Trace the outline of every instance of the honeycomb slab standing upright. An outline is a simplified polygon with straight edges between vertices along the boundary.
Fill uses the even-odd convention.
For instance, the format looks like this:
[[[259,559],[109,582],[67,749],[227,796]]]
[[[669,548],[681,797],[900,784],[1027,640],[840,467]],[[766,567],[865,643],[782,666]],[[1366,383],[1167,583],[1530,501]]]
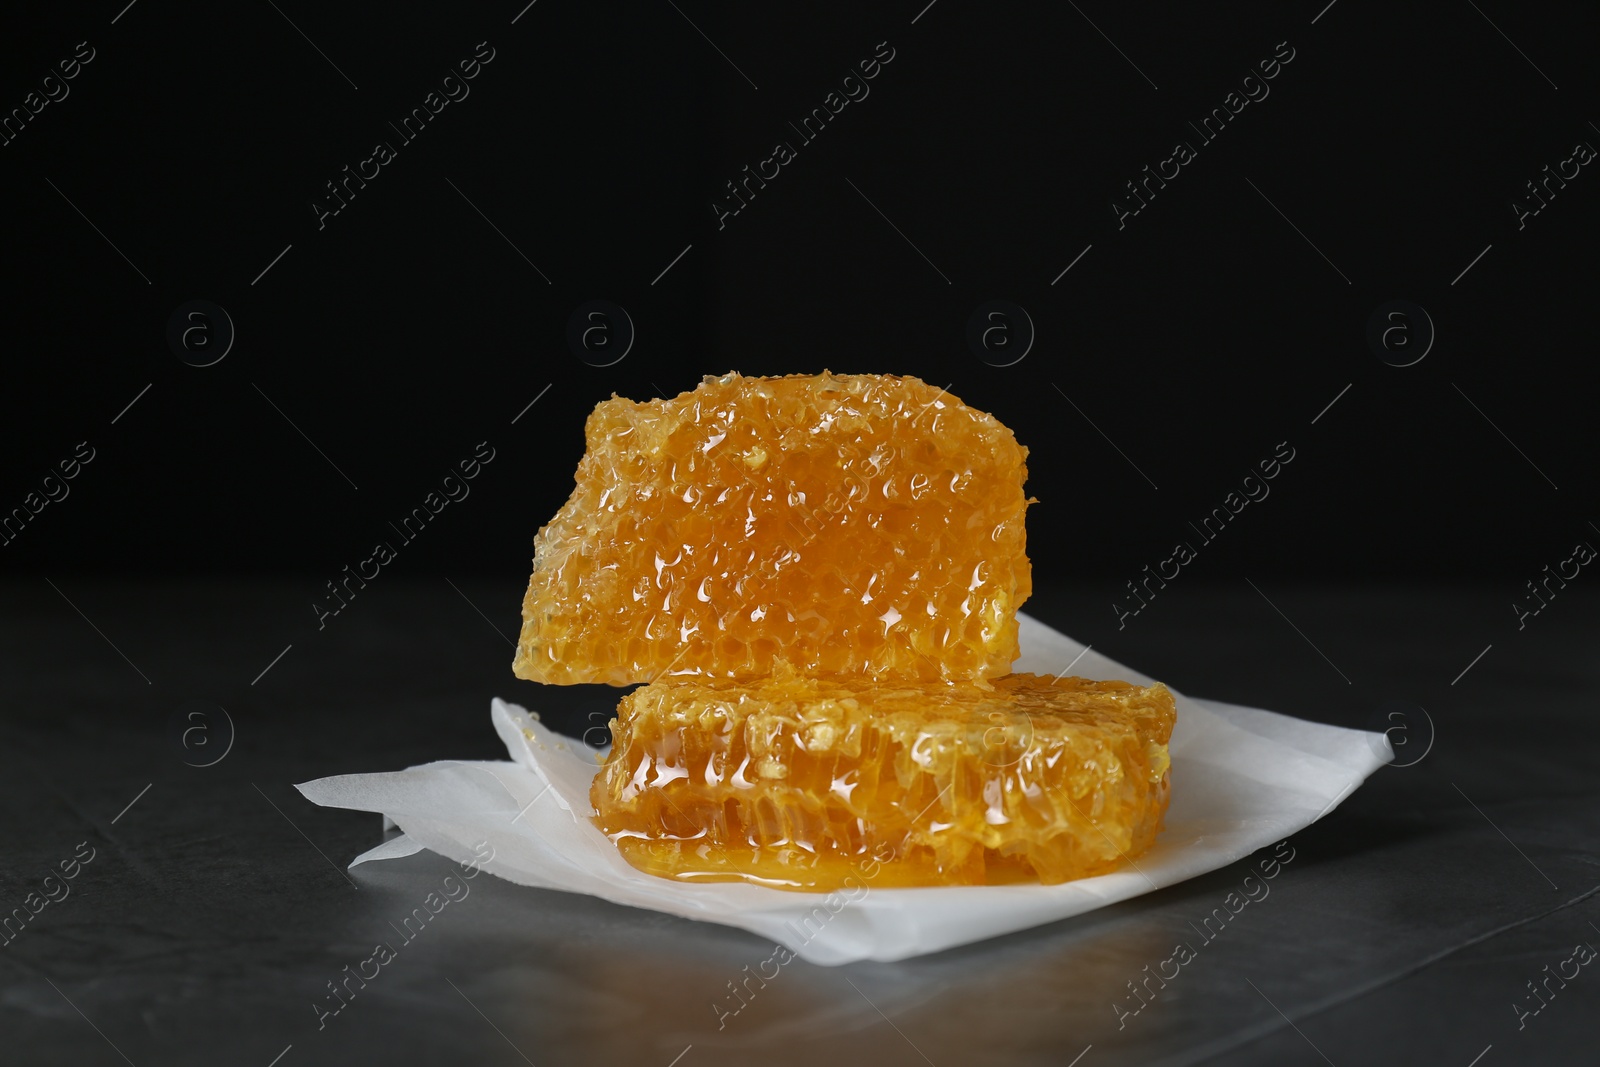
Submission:
[[[938,680],[978,684],[1005,673],[1018,654],[1015,611],[1032,591],[1024,534],[1026,451],[999,420],[914,377],[824,374],[772,378],[716,377],[673,399],[638,402],[616,397],[596,406],[586,425],[587,446],[570,499],[538,534],[513,671],[521,678],[557,684],[597,682],[620,685],[664,679],[757,679],[785,667],[804,675],[854,677],[866,683]]]

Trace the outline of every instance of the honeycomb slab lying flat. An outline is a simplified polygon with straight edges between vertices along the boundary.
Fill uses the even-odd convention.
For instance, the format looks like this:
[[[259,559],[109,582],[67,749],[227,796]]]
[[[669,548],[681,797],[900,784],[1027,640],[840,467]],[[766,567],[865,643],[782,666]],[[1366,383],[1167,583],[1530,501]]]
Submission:
[[[1109,871],[1146,850],[1159,831],[1169,795],[1168,744],[1176,718],[1173,699],[1166,687],[1021,674],[994,679],[992,689],[938,683],[894,686],[778,676],[748,687],[726,682],[679,682],[644,686],[623,698],[612,726],[615,746],[590,789],[596,822],[635,868],[689,882],[744,880],[777,888],[823,891],[859,883],[886,886],[989,884],[1035,880],[1049,884]]]
[[[587,446],[570,499],[538,534],[514,670],[520,678],[559,684],[594,682],[622,685],[665,678],[754,679],[786,665],[805,675],[854,675],[872,681],[982,680],[1005,673],[1018,654],[1015,611],[1032,590],[1024,533],[1026,451],[1000,421],[913,377],[824,374],[772,378],[716,377],[673,399],[637,402],[617,397],[596,406],[586,425]]]

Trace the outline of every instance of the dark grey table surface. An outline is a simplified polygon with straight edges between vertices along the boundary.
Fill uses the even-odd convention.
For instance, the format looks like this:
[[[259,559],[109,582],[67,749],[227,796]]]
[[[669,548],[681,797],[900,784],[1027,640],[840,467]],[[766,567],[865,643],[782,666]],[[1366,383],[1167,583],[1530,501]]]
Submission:
[[[435,854],[343,870],[383,836],[377,817],[311,806],[291,785],[328,774],[398,768],[439,758],[504,758],[487,718],[492,695],[518,700],[574,734],[610,715],[616,691],[533,687],[508,672],[520,583],[386,578],[318,632],[308,605],[316,579],[116,582],[62,573],[3,584],[2,906],[19,910],[0,950],[0,1062],[32,1065],[589,1064],[1116,1064],[1594,1064],[1600,969],[1571,961],[1600,937],[1600,811],[1596,802],[1597,598],[1577,583],[1519,631],[1504,583],[1442,587],[1190,585],[1170,590],[1120,632],[1100,592],[1043,589],[1027,607],[1044,620],[1188,692],[1351,726],[1372,726],[1386,698],[1414,702],[1401,750],[1414,766],[1384,768],[1334,812],[1290,841],[1294,854],[1262,901],[1249,905],[1137,1014],[1118,1020],[1132,981],[1158,965],[1250,871],[1246,863],[1068,921],[905,962],[825,968],[791,962],[719,1030],[715,1005],[773,946],[743,932],[480,877],[321,1029],[315,1004],[451,871]]]

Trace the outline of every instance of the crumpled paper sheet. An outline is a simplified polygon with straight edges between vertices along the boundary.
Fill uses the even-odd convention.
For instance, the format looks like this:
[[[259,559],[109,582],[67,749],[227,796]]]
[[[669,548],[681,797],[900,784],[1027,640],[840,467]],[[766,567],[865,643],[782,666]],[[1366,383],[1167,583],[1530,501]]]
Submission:
[[[301,784],[300,792],[319,805],[382,813],[405,831],[350,863],[399,858],[426,848],[520,884],[595,895],[605,900],[746,929],[818,965],[900,960],[1082,914],[1225,866],[1263,847],[1278,842],[1322,817],[1394,755],[1385,735],[1312,723],[1276,713],[1175,694],[1178,722],[1170,745],[1172,792],[1164,830],[1151,850],[1117,872],[1057,885],[897,888],[869,888],[849,894],[797,893],[738,883],[684,884],[635,871],[589,820],[588,788],[596,770],[596,750],[548,730],[524,709],[496,698],[491,706],[493,724],[511,756],[510,762],[442,761],[394,772],[335,776]],[[1149,683],[1153,680],[1102,656],[1026,615],[1019,614],[1022,654],[1014,670]]]

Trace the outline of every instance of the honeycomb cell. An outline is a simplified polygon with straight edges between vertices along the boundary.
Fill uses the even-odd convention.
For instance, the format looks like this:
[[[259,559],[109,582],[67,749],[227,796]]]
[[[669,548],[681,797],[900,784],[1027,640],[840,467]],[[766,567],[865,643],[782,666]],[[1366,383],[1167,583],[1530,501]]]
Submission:
[[[615,744],[590,789],[596,822],[635,868],[683,881],[745,881],[783,889],[823,891],[853,886],[980,885],[1036,880],[1048,884],[1111,871],[1147,849],[1159,831],[1169,795],[1168,744],[1176,718],[1173,697],[1164,686],[1020,674],[997,678],[987,690],[972,684],[918,683],[882,684],[780,674],[753,684],[713,680],[648,684],[623,698],[612,726]]]
[[[805,675],[858,677],[879,682],[946,680],[977,683],[1005,673],[1018,653],[1015,611],[1032,591],[1024,532],[1026,451],[997,419],[914,377],[824,374],[770,378],[714,377],[672,399],[637,402],[617,397],[599,404],[587,419],[587,446],[570,499],[538,534],[514,670],[520,678],[559,684],[594,682],[622,685],[661,679],[757,679],[785,666]]]

